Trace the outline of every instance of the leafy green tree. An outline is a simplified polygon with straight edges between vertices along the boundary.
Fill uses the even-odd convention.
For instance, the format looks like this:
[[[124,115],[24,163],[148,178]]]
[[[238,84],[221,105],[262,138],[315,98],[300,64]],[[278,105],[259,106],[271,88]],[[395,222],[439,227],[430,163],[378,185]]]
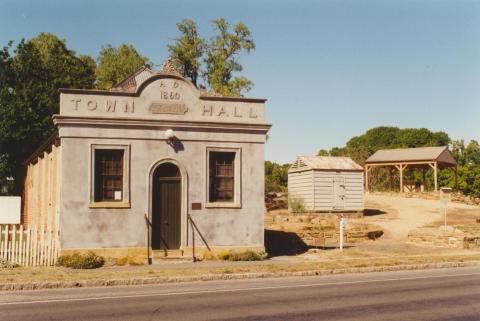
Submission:
[[[253,85],[251,81],[242,76],[234,76],[234,72],[239,72],[243,70],[242,66],[238,61],[238,57],[241,52],[249,53],[256,48],[252,38],[250,29],[243,23],[239,23],[233,26],[233,30],[230,30],[230,25],[224,18],[212,21],[217,30],[218,34],[209,41],[206,52],[206,80],[211,89],[220,94],[227,96],[239,96],[245,91],[249,91]]]
[[[332,156],[348,156],[361,165],[364,165],[366,159],[378,150],[382,149],[405,148],[431,146],[444,146],[449,145],[450,141],[449,135],[441,131],[437,132],[433,132],[425,128],[411,128],[401,129],[397,127],[380,126],[368,130],[362,135],[353,137],[347,142],[345,147],[334,147],[328,152]],[[371,171],[370,180],[371,184],[380,190],[392,188],[391,181],[393,178],[394,183],[399,179],[397,173],[384,168],[377,168]],[[407,169],[404,175],[407,180],[420,180],[422,175],[421,173],[413,169]],[[468,155],[462,141],[461,143],[453,144],[453,152],[463,154]],[[453,186],[454,179],[451,175],[451,170],[445,170],[444,177],[444,182]],[[427,175],[427,179],[433,186],[433,179],[432,175]],[[475,145],[473,142],[471,155],[476,155],[475,150]]]
[[[288,175],[288,171],[290,164],[281,165],[274,162],[266,161],[265,164],[265,193],[272,192],[280,192],[288,190],[287,189]]]
[[[475,140],[471,140],[467,146],[465,148],[465,164],[472,165],[480,165],[480,148],[479,143]]]
[[[324,149],[320,149],[318,153],[317,152],[317,156],[329,156],[329,152],[328,151]]]
[[[59,88],[92,88],[94,84],[94,69],[90,60],[76,56],[75,52],[67,48],[64,41],[51,34],[41,33],[36,37],[27,41],[21,40],[14,50],[12,41],[0,52],[0,192],[20,195],[22,190],[24,170],[23,162],[53,131],[52,115],[59,112]],[[6,180],[9,176],[14,178],[14,184],[10,190]]]
[[[334,157],[343,156],[347,156],[347,151],[345,147],[340,148],[338,147],[334,147],[329,151],[329,155]]]
[[[195,22],[188,19],[184,19],[176,24],[178,29],[181,33],[180,37],[176,38],[174,44],[167,46],[173,63],[180,73],[191,80],[194,85],[197,86],[199,78],[201,65],[201,58],[205,51],[206,41],[199,36],[197,26]]]
[[[109,45],[102,47],[97,61],[98,65],[96,69],[97,84],[97,88],[102,89],[109,89],[143,66],[149,65],[149,58],[141,55],[132,45],[123,44],[116,48]]]

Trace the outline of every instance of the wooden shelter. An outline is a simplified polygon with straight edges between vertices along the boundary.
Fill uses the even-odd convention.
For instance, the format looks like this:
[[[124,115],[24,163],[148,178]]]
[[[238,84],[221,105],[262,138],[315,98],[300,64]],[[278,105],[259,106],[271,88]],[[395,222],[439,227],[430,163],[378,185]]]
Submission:
[[[439,147],[426,147],[414,148],[392,149],[379,150],[369,157],[365,163],[365,187],[368,192],[369,188],[369,174],[372,169],[378,167],[385,167],[398,170],[400,179],[400,192],[404,191],[403,171],[407,168],[418,168],[423,170],[424,180],[425,182],[425,171],[431,168],[434,172],[434,181],[435,191],[438,191],[438,169],[451,168],[455,174],[455,185],[457,188],[457,162],[448,148],[448,146],[441,146]]]
[[[288,172],[288,186],[289,196],[302,199],[306,210],[310,211],[319,212],[350,211],[362,211],[364,207],[363,168],[348,157],[303,156],[299,156],[292,164]]]

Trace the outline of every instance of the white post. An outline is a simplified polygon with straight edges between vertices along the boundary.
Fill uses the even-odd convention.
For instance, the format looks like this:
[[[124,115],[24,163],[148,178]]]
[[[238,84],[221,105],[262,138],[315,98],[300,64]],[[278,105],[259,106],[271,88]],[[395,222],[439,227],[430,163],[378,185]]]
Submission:
[[[340,218],[340,237],[339,241],[340,245],[339,244],[340,250],[341,251],[343,251],[344,241],[344,222],[343,213]]]

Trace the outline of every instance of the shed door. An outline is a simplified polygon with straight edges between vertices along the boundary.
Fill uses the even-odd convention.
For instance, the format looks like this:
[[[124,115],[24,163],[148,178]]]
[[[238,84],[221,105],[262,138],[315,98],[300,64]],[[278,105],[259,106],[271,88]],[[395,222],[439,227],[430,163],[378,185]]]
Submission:
[[[179,249],[181,236],[181,179],[178,168],[173,164],[168,163],[160,165],[154,178],[152,218],[152,249]]]
[[[334,176],[333,185],[333,209],[336,210],[342,210],[345,208],[346,188],[345,181],[345,177],[343,176]]]

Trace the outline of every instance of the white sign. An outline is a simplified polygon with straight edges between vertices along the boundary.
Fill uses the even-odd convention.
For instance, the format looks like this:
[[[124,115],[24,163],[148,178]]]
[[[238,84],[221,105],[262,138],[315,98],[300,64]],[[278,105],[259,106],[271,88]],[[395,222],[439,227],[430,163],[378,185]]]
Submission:
[[[114,191],[114,200],[122,200],[122,191]]]
[[[0,199],[0,224],[20,224],[21,216],[21,197],[13,196],[2,196]]]
[[[451,200],[452,189],[447,187],[442,187],[440,190],[440,201],[443,205],[447,205]]]

